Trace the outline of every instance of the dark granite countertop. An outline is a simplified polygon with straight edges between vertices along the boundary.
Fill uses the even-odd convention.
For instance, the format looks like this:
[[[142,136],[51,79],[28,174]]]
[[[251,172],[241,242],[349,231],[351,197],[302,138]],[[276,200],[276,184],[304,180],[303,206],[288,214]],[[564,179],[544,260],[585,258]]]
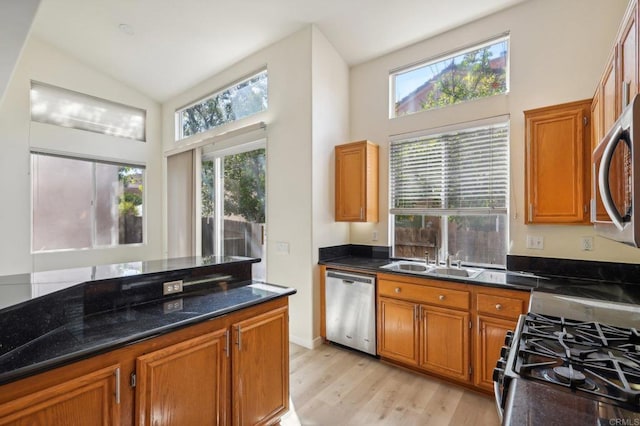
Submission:
[[[487,269],[473,279],[465,278],[439,276],[396,271],[381,268],[395,260],[391,258],[376,258],[361,256],[348,255],[340,257],[322,260],[318,263],[329,267],[354,269],[370,273],[385,273],[441,280],[476,285],[518,290],[546,292],[560,295],[636,305],[640,305],[640,285],[620,283],[614,280],[578,278],[537,274],[494,269]]]
[[[629,410],[609,404],[602,404],[595,400],[576,395],[570,390],[566,390],[533,380],[517,380],[512,380],[508,393],[509,402],[507,404],[508,409],[504,414],[503,425],[507,426],[570,425],[592,426],[615,425],[640,425],[640,412]]]
[[[382,268],[382,266],[387,265],[395,260],[391,258],[370,258],[358,256],[345,256],[340,258],[321,260],[319,264],[336,268],[349,268],[371,273],[385,273],[454,282],[476,285],[505,288],[528,291],[541,285],[540,281],[545,279],[531,274],[513,273],[502,270],[492,269],[486,269],[481,274],[474,278],[451,277],[431,275],[397,271]]]
[[[149,262],[137,262],[134,275],[129,268],[120,269],[114,265],[90,268],[94,271],[93,280],[84,281],[72,273],[85,269],[61,271],[0,277],[0,299],[4,290],[32,286],[31,296],[21,298],[17,303],[0,310],[0,385],[56,367],[130,344],[238,310],[294,294],[297,290],[251,280],[251,266],[257,259],[235,257],[212,259],[188,258]],[[177,279],[184,280],[184,292],[163,296],[162,283]],[[35,284],[62,288],[42,296],[32,289]]]

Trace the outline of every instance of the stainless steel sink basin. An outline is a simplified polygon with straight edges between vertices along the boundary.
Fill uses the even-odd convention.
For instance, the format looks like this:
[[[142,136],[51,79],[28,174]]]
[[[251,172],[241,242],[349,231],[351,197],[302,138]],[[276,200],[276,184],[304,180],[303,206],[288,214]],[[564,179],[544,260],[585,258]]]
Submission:
[[[398,261],[382,266],[382,268],[397,271],[412,272],[423,273],[427,272],[429,268],[425,264],[420,262],[404,261]]]
[[[473,278],[480,274],[483,270],[467,268],[461,267],[463,268],[447,267],[437,267],[430,270],[433,273],[439,275],[451,276]]]
[[[483,270],[474,268],[437,266],[433,265],[427,265],[423,262],[415,261],[396,261],[389,264],[382,266],[382,268],[395,271],[413,273],[420,275],[435,276],[457,277],[466,278],[474,278],[480,274]]]

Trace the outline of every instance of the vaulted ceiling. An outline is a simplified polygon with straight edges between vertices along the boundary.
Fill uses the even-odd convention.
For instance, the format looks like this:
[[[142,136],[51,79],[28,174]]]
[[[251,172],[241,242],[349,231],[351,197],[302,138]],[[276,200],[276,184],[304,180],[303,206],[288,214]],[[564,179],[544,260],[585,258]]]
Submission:
[[[164,101],[258,50],[312,23],[324,34],[349,65],[355,65],[514,5],[523,0],[226,0],[42,0],[32,28],[35,35],[160,102]]]

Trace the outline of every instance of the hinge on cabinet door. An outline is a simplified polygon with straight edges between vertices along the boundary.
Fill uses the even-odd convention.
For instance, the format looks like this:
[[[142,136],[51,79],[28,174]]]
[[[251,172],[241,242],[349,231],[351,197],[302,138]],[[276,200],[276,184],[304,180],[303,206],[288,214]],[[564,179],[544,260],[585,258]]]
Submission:
[[[226,330],[225,333],[225,352],[227,359],[230,355],[230,334],[229,330]]]
[[[135,388],[136,386],[137,381],[136,374],[135,372],[132,372],[130,376],[130,387]]]
[[[529,203],[529,209],[528,213],[529,217],[529,221],[532,221],[533,219],[533,204],[531,203]]]
[[[588,121],[589,121],[587,116],[583,116],[583,120],[584,126],[587,126],[588,125]]]

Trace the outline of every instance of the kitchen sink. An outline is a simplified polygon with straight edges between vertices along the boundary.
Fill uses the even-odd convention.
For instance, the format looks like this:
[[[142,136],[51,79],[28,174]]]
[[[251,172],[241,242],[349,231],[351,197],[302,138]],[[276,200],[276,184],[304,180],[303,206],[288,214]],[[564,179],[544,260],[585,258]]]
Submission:
[[[483,271],[480,269],[475,269],[460,267],[462,268],[452,267],[434,267],[429,272],[439,275],[451,276],[460,277],[473,278],[479,275]]]
[[[382,266],[382,268],[397,271],[425,273],[432,267],[427,267],[425,263],[421,262],[403,261],[398,261]]]
[[[477,277],[483,271],[482,269],[461,267],[451,267],[431,265],[427,265],[423,262],[415,261],[396,261],[381,267],[384,269],[388,269],[394,271],[413,273],[421,275],[439,276],[473,278]]]

